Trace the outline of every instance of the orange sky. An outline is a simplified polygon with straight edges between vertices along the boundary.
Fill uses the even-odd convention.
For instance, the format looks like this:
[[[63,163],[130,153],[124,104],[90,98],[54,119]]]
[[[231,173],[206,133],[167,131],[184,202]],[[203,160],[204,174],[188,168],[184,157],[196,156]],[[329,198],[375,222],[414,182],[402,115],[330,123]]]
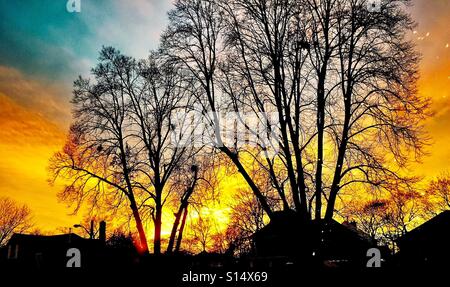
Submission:
[[[6,195],[30,206],[33,212],[36,226],[48,232],[63,227],[69,227],[79,222],[80,217],[69,216],[70,210],[66,209],[64,204],[57,202],[56,195],[59,187],[50,187],[47,183],[47,166],[49,157],[62,146],[70,118],[70,87],[64,87],[24,75],[16,68],[0,65],[0,196]],[[447,16],[450,11],[448,1],[429,1],[421,0],[416,3],[413,13],[419,23],[416,32],[413,36],[423,57],[421,64],[421,78],[419,84],[419,92],[433,100],[432,107],[436,115],[425,124],[432,137],[433,145],[429,148],[430,156],[425,158],[422,165],[411,165],[413,172],[429,178],[450,170],[450,49],[448,45],[450,41]],[[222,187],[222,192],[240,183],[233,181],[232,185]],[[225,207],[221,206],[222,213],[226,211]],[[429,2],[434,2],[434,6],[430,6]]]
[[[50,187],[47,183],[47,166],[49,157],[60,148],[64,141],[65,136],[63,130],[42,116],[37,112],[23,107],[18,104],[3,94],[0,95],[0,194],[11,197],[22,203],[26,203],[32,209],[36,226],[41,228],[45,231],[50,231],[55,228],[70,226],[77,219],[70,218],[65,214],[69,213],[62,204],[58,204],[56,198],[57,187]]]
[[[412,14],[418,23],[416,30],[412,35],[417,44],[417,48],[422,55],[422,60],[420,66],[419,94],[432,99],[432,109],[435,114],[425,125],[431,136],[433,144],[429,149],[430,155],[424,159],[423,164],[419,165],[413,165],[412,167],[417,174],[433,177],[447,171],[450,171],[450,74],[450,24],[448,18],[450,14],[450,1],[444,0],[436,0],[432,1],[418,0],[412,10]]]

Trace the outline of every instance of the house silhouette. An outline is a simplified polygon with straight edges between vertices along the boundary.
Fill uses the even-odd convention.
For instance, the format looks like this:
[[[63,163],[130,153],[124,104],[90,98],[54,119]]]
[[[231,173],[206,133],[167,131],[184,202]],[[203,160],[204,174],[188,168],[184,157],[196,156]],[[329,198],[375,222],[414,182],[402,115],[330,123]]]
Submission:
[[[317,267],[326,266],[361,266],[363,262],[367,261],[366,253],[369,248],[377,246],[375,242],[368,236],[356,228],[356,223],[345,223],[341,224],[334,220],[318,220],[308,221],[300,219],[296,213],[291,211],[276,212],[270,223],[254,234],[253,239],[257,256],[261,257],[278,258],[285,258],[289,261],[294,261],[302,265],[312,266],[311,263]]]
[[[105,242],[105,224],[101,224],[99,239],[87,239],[73,233],[45,236],[47,235],[34,235],[17,233],[12,235],[6,247],[6,262],[9,267],[15,268],[38,269],[52,269],[65,268],[67,261],[72,257],[68,253],[69,249],[74,248],[78,249],[82,255],[81,258],[81,267],[87,267],[94,266],[99,259],[99,255],[104,248]]]
[[[400,250],[396,255],[397,265],[404,267],[449,267],[450,249],[450,210],[443,212],[397,239],[397,243]]]

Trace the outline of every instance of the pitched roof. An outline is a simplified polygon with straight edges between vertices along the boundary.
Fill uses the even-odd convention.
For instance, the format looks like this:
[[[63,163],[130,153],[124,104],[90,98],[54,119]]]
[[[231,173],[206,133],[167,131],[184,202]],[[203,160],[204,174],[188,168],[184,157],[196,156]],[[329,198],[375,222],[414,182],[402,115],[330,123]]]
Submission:
[[[72,244],[91,244],[95,242],[95,245],[98,240],[93,240],[84,238],[78,235],[73,233],[56,235],[37,235],[14,233],[9,241],[9,244],[19,244],[28,246],[35,245],[49,245],[54,246]]]
[[[450,209],[439,214],[416,228],[408,232],[396,240],[400,243],[406,241],[429,239],[431,240],[436,237],[440,237],[445,234],[448,235],[450,234]]]
[[[361,241],[372,242],[369,236],[354,226],[347,224],[342,224],[333,219],[329,221],[323,220],[318,221],[314,220],[305,222],[301,221],[295,213],[291,211],[281,211],[274,214],[275,215],[274,220],[251,236],[255,238],[267,235],[292,233],[297,231],[297,228],[303,225],[303,228],[311,228],[317,231],[319,230],[328,231],[327,233],[345,235]]]

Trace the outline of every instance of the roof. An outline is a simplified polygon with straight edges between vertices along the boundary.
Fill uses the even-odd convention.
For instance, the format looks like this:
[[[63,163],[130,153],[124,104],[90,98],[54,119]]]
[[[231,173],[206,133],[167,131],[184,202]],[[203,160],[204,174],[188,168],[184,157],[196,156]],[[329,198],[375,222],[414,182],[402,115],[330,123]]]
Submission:
[[[339,231],[349,235],[350,236],[354,237],[356,239],[367,242],[371,242],[373,240],[368,235],[359,229],[355,226],[351,224],[345,223],[340,223],[333,219],[332,220],[328,222],[324,221],[322,229],[327,227],[331,227],[331,232],[335,232]]]
[[[295,212],[291,210],[285,211],[278,211],[274,212],[272,220],[266,225],[252,235],[252,237],[256,237],[263,236],[266,234],[283,233],[289,230],[294,226],[298,226],[298,225],[303,223]]]
[[[321,258],[329,260],[334,259],[357,260],[365,255],[368,248],[377,244],[354,226],[342,224],[334,220],[304,220],[296,214],[290,211],[279,212],[272,218],[271,222],[253,235],[256,253],[260,256],[284,256],[302,258],[302,260],[312,259],[317,252]]]
[[[297,230],[292,228],[297,226],[297,228],[303,224],[303,228],[310,228],[317,231],[321,230],[323,233],[344,235],[347,239],[350,238],[366,242],[370,242],[372,241],[368,235],[350,224],[342,224],[333,219],[329,221],[323,220],[318,221],[314,220],[303,222],[298,218],[296,214],[290,211],[281,211],[283,212],[278,212],[272,221],[253,235],[253,238],[257,238],[263,236],[276,234],[281,235],[290,234]]]
[[[424,240],[432,240],[436,238],[443,238],[443,236],[450,236],[450,210],[447,210],[434,217],[416,228],[408,232],[397,240],[399,243],[407,241]]]
[[[90,244],[94,243],[95,244],[99,241],[97,240],[86,239],[78,235],[73,233],[56,235],[37,235],[14,233],[10,239],[8,244],[17,244],[29,246],[34,245],[49,245],[53,246],[57,245],[78,244]]]

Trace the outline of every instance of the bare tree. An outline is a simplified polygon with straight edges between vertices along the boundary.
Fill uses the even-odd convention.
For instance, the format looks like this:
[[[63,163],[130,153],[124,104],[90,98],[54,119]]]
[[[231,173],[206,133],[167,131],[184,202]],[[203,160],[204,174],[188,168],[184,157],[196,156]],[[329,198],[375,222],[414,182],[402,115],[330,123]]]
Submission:
[[[162,48],[163,52],[176,61],[182,63],[185,69],[192,74],[197,83],[197,102],[200,106],[202,115],[207,115],[207,121],[214,131],[213,135],[212,142],[216,143],[220,150],[228,156],[238,168],[265,209],[267,213],[272,213],[265,199],[238,158],[236,152],[232,151],[229,147],[225,146],[220,135],[219,116],[218,111],[219,105],[216,93],[218,89],[216,81],[216,74],[219,39],[221,31],[224,27],[223,13],[219,10],[217,4],[212,1],[177,1],[175,4],[176,8],[169,13],[171,24],[162,39]]]
[[[251,251],[251,236],[265,226],[264,219],[264,211],[255,197],[254,197],[245,190],[240,189],[234,196],[234,203],[232,206],[232,211],[230,215],[230,220],[225,234],[228,240],[228,249],[236,249],[235,252],[239,254],[245,253]]]
[[[380,199],[376,199],[365,203],[356,202],[352,202],[348,203],[343,211],[341,211],[342,216],[345,217],[347,222],[351,221],[357,223],[357,228],[369,236],[373,240],[378,240],[382,239],[383,229],[386,223],[385,218],[389,203],[387,200]]]
[[[176,208],[174,215],[175,217],[166,251],[168,253],[179,252],[183,238],[183,234],[187,220],[189,205],[197,209],[204,206],[206,202],[210,202],[214,201],[218,185],[220,181],[219,171],[220,157],[214,155],[213,151],[204,149],[201,154],[197,154],[195,158],[195,164],[191,165],[188,170],[180,170],[173,178],[171,185],[173,185],[177,195],[173,197],[173,201],[172,205]]]
[[[283,209],[295,209],[302,218],[331,219],[334,213],[339,192],[343,190],[384,189],[394,180],[408,184],[412,180],[401,176],[400,170],[405,166],[411,155],[420,156],[426,141],[421,122],[427,115],[428,102],[417,95],[416,88],[418,56],[404,34],[415,25],[409,15],[395,2],[386,3],[380,12],[374,13],[367,10],[366,0],[312,0],[290,1],[260,0],[240,1],[178,0],[169,15],[170,24],[162,39],[162,50],[196,79],[196,98],[204,118],[210,126],[215,146],[229,158],[240,172],[268,216],[272,217],[273,209],[253,176],[253,169],[262,170],[270,181]],[[245,132],[256,136],[254,141],[228,142],[223,138],[224,121],[220,118],[223,112],[236,112]],[[245,120],[249,116],[264,127],[264,133],[254,129]],[[277,149],[278,153],[267,152],[270,147]],[[357,184],[360,189],[349,189]]]
[[[446,210],[450,210],[450,178],[448,174],[444,174],[430,181],[425,191],[426,197],[423,203],[425,207],[426,214],[430,216],[435,216],[440,213]]]
[[[180,197],[180,201],[178,209],[176,213],[174,213],[175,217],[170,236],[169,241],[167,248],[167,253],[172,253],[177,235],[178,231],[178,238],[176,246],[177,246],[176,251],[179,251],[179,247],[181,244],[181,242],[188,212],[188,207],[190,198],[193,193],[195,188],[196,188],[196,184],[199,178],[198,173],[198,166],[192,164],[191,168],[192,174],[193,172],[192,178],[184,189],[182,194]],[[179,226],[181,222],[181,227]]]
[[[7,197],[0,197],[0,247],[4,246],[12,235],[15,233],[21,233],[31,229],[33,225],[31,221],[31,212],[29,208],[25,205],[20,205],[15,201]]]
[[[388,244],[395,252],[396,246],[396,240],[418,225],[418,220],[423,213],[423,209],[421,204],[422,200],[422,196],[417,192],[412,190],[404,190],[398,187],[392,188],[388,196],[381,199],[374,199],[364,203],[358,202],[349,202],[341,212],[341,214],[348,221],[353,221],[357,223],[358,228],[373,239],[383,244]]]
[[[182,142],[195,140],[185,124],[189,119],[185,114],[191,107],[190,84],[190,79],[177,72],[177,67],[156,54],[152,54],[148,61],[139,63],[139,69],[143,82],[137,85],[135,80],[129,78],[123,82],[130,96],[131,102],[132,118],[138,128],[137,133],[138,142],[137,146],[144,151],[145,157],[140,163],[141,169],[148,178],[149,187],[139,183],[139,187],[149,196],[141,203],[151,209],[151,216],[155,226],[154,251],[158,255],[161,251],[161,231],[163,207],[175,188],[180,187],[168,183],[177,171],[186,172],[184,167],[193,165],[194,157],[202,149]],[[194,167],[190,191],[183,195],[188,198],[194,190],[198,178]],[[148,199],[153,200],[153,205],[146,205]],[[175,123],[180,125],[176,131]],[[180,205],[184,204],[182,199]]]
[[[211,218],[199,215],[199,216],[196,220],[191,222],[191,225],[189,230],[193,239],[200,245],[202,252],[206,252],[209,246],[212,242],[213,236],[217,232],[215,224]]]
[[[180,73],[176,73],[176,67],[165,61],[157,53],[152,53],[147,60],[138,61],[123,55],[116,48],[104,47],[100,53],[99,64],[92,70],[94,82],[80,77],[75,83],[74,96],[72,102],[74,106],[74,122],[71,128],[68,141],[62,152],[55,154],[50,164],[53,182],[60,177],[71,181],[60,194],[61,199],[76,204],[75,211],[87,200],[91,208],[101,205],[107,204],[113,208],[129,205],[139,234],[142,252],[149,252],[142,218],[150,217],[154,224],[154,254],[161,253],[161,230],[163,206],[172,194],[173,188],[166,188],[173,174],[191,162],[198,149],[194,150],[191,146],[180,144],[189,135],[182,131],[174,132],[174,116],[183,115],[189,106],[189,82]]]
[[[417,221],[421,216],[423,212],[421,204],[421,195],[414,191],[408,191],[398,190],[390,196],[390,204],[385,216],[386,220],[386,226],[388,231],[386,235],[394,234],[394,236],[390,236],[391,241],[393,241],[399,237],[405,234],[409,231],[416,227],[418,223]]]
[[[127,98],[124,89],[117,81],[124,71],[131,68],[125,66],[126,62],[122,61],[110,62],[112,54],[118,56],[116,51],[111,48],[104,48],[100,54],[100,64],[92,71],[96,82],[91,84],[89,80],[80,77],[74,84],[74,95],[72,101],[74,108],[74,122],[71,127],[68,140],[63,150],[55,154],[50,163],[50,170],[53,175],[52,182],[61,177],[71,181],[59,195],[60,199],[75,204],[76,213],[84,201],[88,200],[90,208],[95,208],[103,201],[117,207],[123,204],[125,199],[128,201],[139,233],[141,246],[145,253],[149,250],[142,221],[139,213],[133,181],[136,176],[136,155],[128,139],[130,135],[130,127]]]

